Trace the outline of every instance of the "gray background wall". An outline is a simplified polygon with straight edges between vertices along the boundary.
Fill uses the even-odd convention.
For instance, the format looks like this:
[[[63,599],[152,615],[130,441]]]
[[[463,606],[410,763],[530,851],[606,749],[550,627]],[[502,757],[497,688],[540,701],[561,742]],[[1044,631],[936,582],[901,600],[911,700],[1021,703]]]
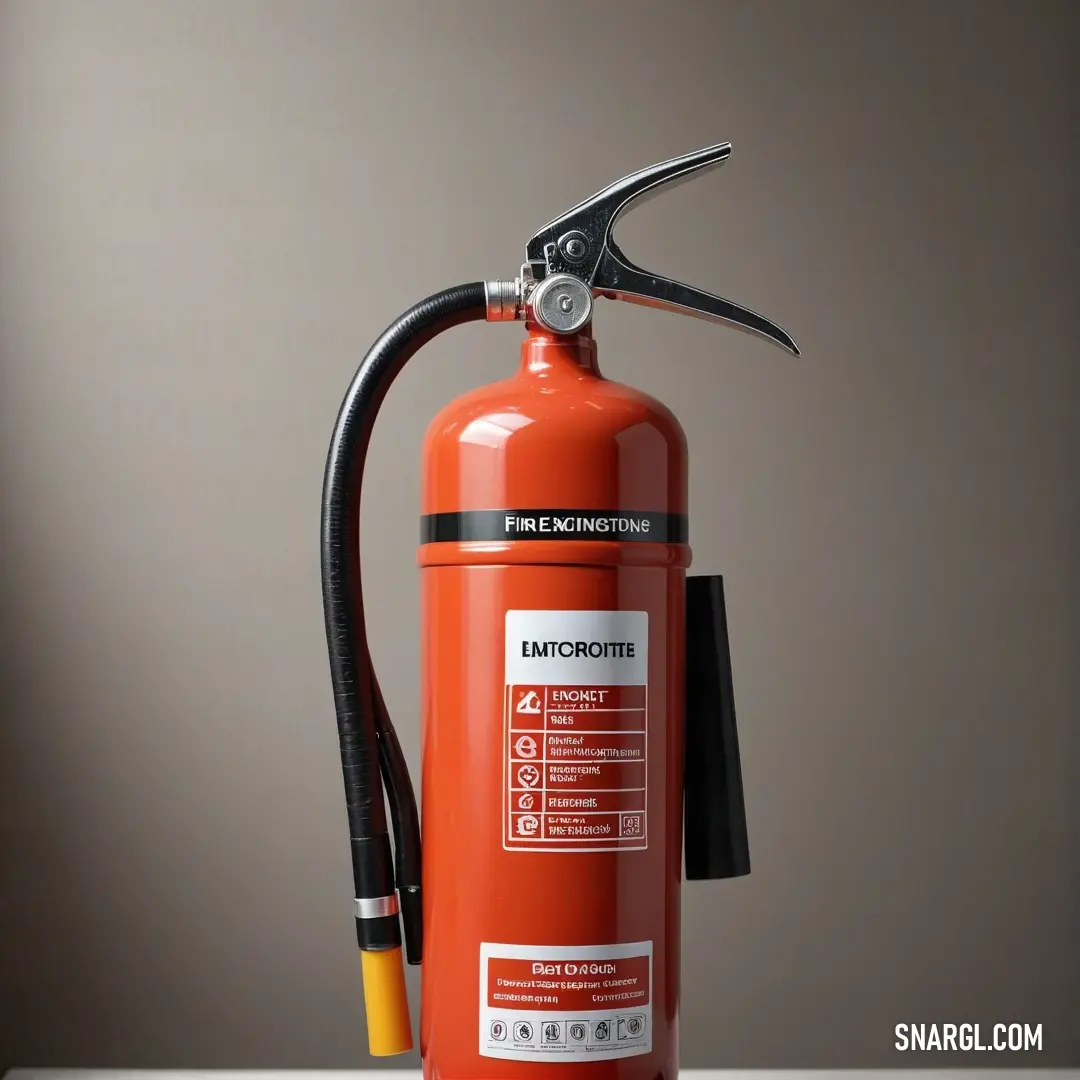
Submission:
[[[0,288],[3,654],[0,1064],[367,1067],[338,766],[319,599],[316,516],[325,446],[340,397],[362,352],[395,314],[441,286],[516,272],[528,234],[557,212],[633,168],[725,138],[736,148],[723,171],[651,203],[623,223],[622,244],[640,262],[759,308],[795,332],[804,360],[705,324],[605,302],[595,321],[605,372],[660,396],[683,420],[692,449],[695,566],[727,575],[754,865],[750,879],[686,888],[684,1065],[917,1065],[892,1047],[896,1022],[1041,1022],[1046,1048],[1031,1064],[1080,1064],[1078,931],[1076,399],[1073,90],[1076,21],[1068,3],[927,2],[589,3],[9,0],[0,4]],[[444,401],[515,366],[521,328],[471,326],[439,340],[401,377],[375,436],[364,536],[377,664],[414,767],[417,575],[413,561],[421,432]]]

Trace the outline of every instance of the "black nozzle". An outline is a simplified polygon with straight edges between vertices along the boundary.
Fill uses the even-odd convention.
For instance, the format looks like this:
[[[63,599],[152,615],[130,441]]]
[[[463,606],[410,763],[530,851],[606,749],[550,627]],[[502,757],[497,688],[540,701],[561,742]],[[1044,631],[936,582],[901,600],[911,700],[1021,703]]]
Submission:
[[[685,863],[687,880],[718,880],[750,874],[750,860],[735,710],[732,671],[722,576],[688,576],[686,583],[686,683],[685,720]]]
[[[407,963],[411,965],[420,965],[423,949],[422,926],[422,895],[420,886],[408,886],[399,888],[398,893]]]

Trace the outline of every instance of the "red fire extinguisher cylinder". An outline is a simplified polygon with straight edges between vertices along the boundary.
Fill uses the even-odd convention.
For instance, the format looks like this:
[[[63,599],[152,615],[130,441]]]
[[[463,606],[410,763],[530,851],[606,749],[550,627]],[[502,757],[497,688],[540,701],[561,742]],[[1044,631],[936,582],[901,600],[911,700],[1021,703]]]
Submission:
[[[357,942],[361,950],[369,1050],[382,1057],[413,1048],[402,961],[422,965],[420,1043],[426,1080],[540,1080],[547,1069],[582,1080],[671,1080],[677,1074],[681,876],[712,880],[750,872],[722,579],[689,577],[686,439],[675,417],[658,401],[602,376],[591,329],[594,298],[609,297],[698,317],[747,332],[798,354],[787,332],[751,310],[634,266],[613,241],[613,224],[632,202],[660,185],[726,162],[731,146],[722,143],[633,173],[555,219],[531,237],[519,278],[450,288],[414,306],[383,332],[355,373],[336,420],[323,482],[321,556],[324,611],[352,855]],[[371,662],[359,554],[360,501],[371,427],[395,376],[416,351],[440,333],[464,322],[521,320],[528,329],[516,375],[458,398],[433,421],[424,444],[421,527],[421,725],[423,833],[409,773]]]
[[[423,457],[422,634],[422,802],[424,821],[424,971],[421,1010],[421,1048],[427,1077],[527,1077],[557,1065],[561,1074],[617,1067],[622,1077],[672,1075],[676,1067],[683,784],[684,577],[688,565],[685,438],[675,418],[658,401],[601,377],[591,333],[562,337],[531,326],[515,377],[463,396],[441,412],[429,430]]]

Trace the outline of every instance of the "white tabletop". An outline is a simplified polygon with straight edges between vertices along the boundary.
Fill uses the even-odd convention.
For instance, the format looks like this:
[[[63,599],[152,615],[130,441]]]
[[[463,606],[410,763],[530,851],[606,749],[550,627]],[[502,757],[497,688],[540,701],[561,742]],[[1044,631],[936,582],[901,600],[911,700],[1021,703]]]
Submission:
[[[3,1080],[420,1080],[421,1073],[417,1070],[159,1070],[17,1068],[6,1072]],[[949,1077],[953,1080],[973,1080],[977,1077],[993,1077],[1009,1080],[1074,1080],[1080,1076],[1080,1069],[1053,1069],[1009,1068],[993,1069],[957,1068],[953,1069],[916,1069],[842,1070],[843,1080],[878,1080],[886,1073],[889,1080],[932,1080]],[[680,1080],[798,1080],[802,1077],[818,1080],[835,1075],[839,1070],[680,1070]]]

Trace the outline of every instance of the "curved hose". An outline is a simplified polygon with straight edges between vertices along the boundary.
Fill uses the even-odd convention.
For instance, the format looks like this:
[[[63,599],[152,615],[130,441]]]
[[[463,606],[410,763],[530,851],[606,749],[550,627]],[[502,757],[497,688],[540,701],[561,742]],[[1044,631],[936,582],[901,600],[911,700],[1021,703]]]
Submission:
[[[353,378],[338,414],[326,464],[322,502],[321,559],[324,611],[351,842],[359,945],[364,951],[401,948],[401,929],[394,899],[398,891],[409,963],[420,963],[422,948],[420,901],[420,831],[415,796],[398,740],[384,704],[372,666],[364,615],[359,548],[359,515],[363,472],[374,419],[393,380],[410,357],[435,336],[456,325],[486,318],[486,296],[483,282],[448,289],[423,300],[391,324],[370,349]],[[390,800],[397,866],[393,862],[383,791],[383,780]]]

